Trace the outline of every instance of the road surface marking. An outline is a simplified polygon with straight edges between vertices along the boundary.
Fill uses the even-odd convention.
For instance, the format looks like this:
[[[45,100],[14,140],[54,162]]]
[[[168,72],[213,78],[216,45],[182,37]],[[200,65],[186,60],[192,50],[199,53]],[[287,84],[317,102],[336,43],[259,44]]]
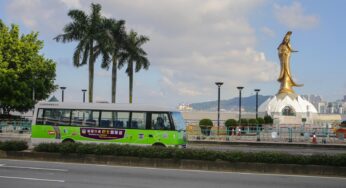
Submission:
[[[0,176],[0,178],[11,179],[16,179],[25,180],[38,181],[42,181],[53,182],[57,182],[64,183],[65,181],[66,180],[62,180],[46,179],[30,178],[23,177],[19,177],[5,176]]]
[[[79,166],[97,166],[101,167],[118,168],[127,168],[155,170],[177,171],[188,172],[197,172],[208,173],[227,174],[254,175],[271,176],[292,177],[309,178],[313,178],[334,179],[339,179],[344,180],[346,179],[345,177],[331,176],[324,176],[304,175],[300,175],[280,174],[260,173],[253,172],[253,173],[242,172],[222,171],[215,171],[187,169],[183,169],[165,168],[144,167],[127,166],[123,165],[108,165],[87,163],[87,164],[83,163],[69,162],[44,161],[26,160],[6,159],[8,161],[27,161],[39,163],[46,163],[61,164],[65,165],[67,164],[71,164]]]
[[[2,164],[0,164],[0,168],[11,168],[20,169],[24,169],[39,170],[54,171],[66,172],[69,170],[65,169],[61,169],[47,168],[32,167],[16,166],[9,166]]]

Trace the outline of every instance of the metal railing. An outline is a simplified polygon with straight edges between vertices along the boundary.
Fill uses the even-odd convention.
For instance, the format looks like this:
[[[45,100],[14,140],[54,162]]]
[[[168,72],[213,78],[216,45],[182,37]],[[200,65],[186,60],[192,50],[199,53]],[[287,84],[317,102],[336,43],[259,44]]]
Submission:
[[[10,132],[17,133],[31,133],[31,121],[26,119],[14,120],[2,120],[4,119],[0,120],[0,133],[12,133]]]
[[[322,144],[333,143],[345,143],[345,135],[341,134],[336,134],[334,129],[328,128],[294,128],[286,127],[282,128],[266,127],[262,128],[257,126],[248,127],[234,128],[229,129],[225,127],[220,128],[218,135],[217,132],[217,128],[213,127],[212,129],[201,129],[197,126],[193,125],[192,127],[190,124],[187,128],[188,141],[220,141],[255,142],[276,142],[299,143],[318,143]]]

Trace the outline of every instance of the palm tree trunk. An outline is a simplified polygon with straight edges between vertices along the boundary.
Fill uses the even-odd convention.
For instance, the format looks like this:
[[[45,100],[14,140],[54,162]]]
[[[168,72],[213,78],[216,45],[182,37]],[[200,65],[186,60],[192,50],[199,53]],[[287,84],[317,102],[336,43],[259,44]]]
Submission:
[[[117,80],[117,60],[115,55],[113,55],[112,60],[113,60],[112,69],[112,103],[116,103],[116,86],[117,82],[116,84]]]
[[[89,103],[92,103],[93,101],[93,89],[94,73],[94,65],[93,48],[93,42],[90,43],[89,60]]]
[[[129,77],[129,101],[130,105],[132,103],[133,89],[133,63],[131,62],[129,62],[129,75],[128,73]]]

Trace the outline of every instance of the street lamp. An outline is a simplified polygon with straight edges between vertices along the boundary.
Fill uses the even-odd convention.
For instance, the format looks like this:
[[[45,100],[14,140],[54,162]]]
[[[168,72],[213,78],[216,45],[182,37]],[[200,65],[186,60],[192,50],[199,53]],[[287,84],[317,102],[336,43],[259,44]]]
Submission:
[[[215,82],[215,83],[218,87],[218,107],[217,112],[218,110],[217,119],[217,124],[218,128],[217,131],[217,135],[219,135],[220,118],[220,89],[223,84],[223,82]]]
[[[239,91],[239,118],[238,119],[240,127],[241,125],[241,95],[242,97],[241,92],[244,87],[240,86],[237,87],[237,88]]]
[[[260,90],[261,89],[257,89],[253,90],[256,92],[256,121],[259,121],[258,120],[258,94]],[[257,122],[256,127],[257,142],[258,141],[260,141],[260,137],[258,129],[258,122]]]
[[[83,95],[83,103],[85,103],[85,93],[87,90],[86,89],[82,89]]]
[[[65,91],[66,87],[60,87],[60,88],[62,91],[62,102],[64,102],[64,89]]]
[[[256,93],[256,121],[258,118],[258,94],[260,90],[261,89],[256,89],[254,90]]]

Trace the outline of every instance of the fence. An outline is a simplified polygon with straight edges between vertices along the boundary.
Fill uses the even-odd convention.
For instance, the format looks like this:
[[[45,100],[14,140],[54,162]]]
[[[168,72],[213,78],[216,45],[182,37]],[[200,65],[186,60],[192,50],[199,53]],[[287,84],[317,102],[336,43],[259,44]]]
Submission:
[[[18,133],[30,133],[31,131],[31,121],[26,119],[12,120],[6,120],[2,119],[1,121],[0,119],[0,133],[11,133],[9,132]]]
[[[187,128],[188,141],[202,141],[200,140],[208,141],[228,141],[261,142],[279,142],[312,143],[345,143],[345,134],[335,134],[335,130],[330,128],[299,128],[283,127],[277,128],[269,126],[261,127],[257,126],[239,127],[229,129],[223,126],[221,126],[218,128],[214,126],[210,129],[200,129],[199,126],[193,125],[189,125]]]

